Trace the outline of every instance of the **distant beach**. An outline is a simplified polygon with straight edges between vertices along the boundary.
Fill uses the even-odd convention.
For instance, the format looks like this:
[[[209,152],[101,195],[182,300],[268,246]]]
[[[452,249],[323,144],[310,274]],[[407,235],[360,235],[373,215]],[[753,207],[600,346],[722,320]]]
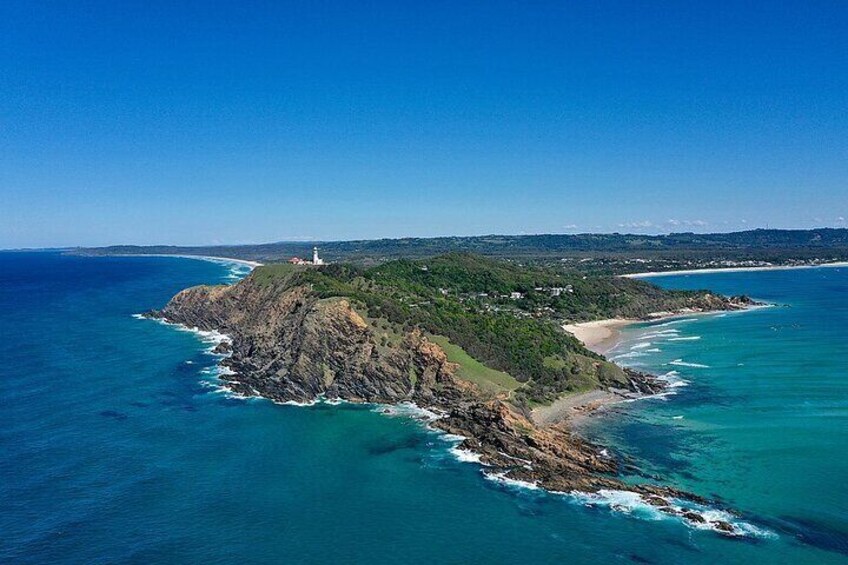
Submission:
[[[705,274],[731,272],[772,271],[803,269],[809,269],[825,267],[848,267],[847,261],[828,263],[804,265],[788,265],[782,266],[778,265],[770,266],[744,267],[737,267],[715,268],[662,271],[644,272],[618,275],[623,278],[642,278],[668,276],[696,274]]]
[[[222,262],[232,263],[247,266],[254,268],[265,265],[260,262],[224,257],[200,255],[176,254],[117,254],[112,256],[131,257],[168,257],[201,260],[215,262],[219,263]]]

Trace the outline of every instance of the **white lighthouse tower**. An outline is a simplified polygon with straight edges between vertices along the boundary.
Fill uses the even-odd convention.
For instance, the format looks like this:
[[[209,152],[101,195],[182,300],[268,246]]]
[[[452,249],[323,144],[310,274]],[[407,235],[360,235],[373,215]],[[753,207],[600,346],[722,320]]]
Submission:
[[[317,246],[313,248],[313,256],[312,261],[313,265],[323,265],[324,261],[320,258],[318,254],[318,250]]]

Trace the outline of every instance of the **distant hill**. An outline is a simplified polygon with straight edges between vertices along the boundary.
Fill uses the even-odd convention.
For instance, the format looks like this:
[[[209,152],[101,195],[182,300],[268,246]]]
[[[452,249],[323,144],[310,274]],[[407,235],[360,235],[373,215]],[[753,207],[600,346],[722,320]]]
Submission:
[[[327,260],[375,264],[398,258],[415,259],[453,252],[468,252],[486,256],[546,264],[562,261],[582,261],[583,270],[631,272],[641,270],[657,270],[706,266],[733,266],[752,264],[782,264],[798,262],[825,262],[848,259],[848,229],[823,228],[811,230],[789,230],[759,229],[739,232],[706,234],[676,233],[667,235],[603,234],[488,235],[482,236],[390,239],[322,242],[283,242],[254,245],[220,246],[118,246],[75,249],[74,253],[91,254],[173,254],[221,256],[266,262],[284,261],[293,256],[308,257],[314,244],[320,248],[322,256]]]

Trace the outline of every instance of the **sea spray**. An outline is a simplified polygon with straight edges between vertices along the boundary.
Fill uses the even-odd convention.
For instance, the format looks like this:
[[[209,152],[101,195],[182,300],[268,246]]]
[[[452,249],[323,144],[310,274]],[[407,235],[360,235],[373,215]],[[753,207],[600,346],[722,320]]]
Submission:
[[[705,505],[673,498],[668,499],[669,506],[658,506],[647,501],[644,496],[636,492],[610,489],[605,489],[594,493],[586,493],[575,491],[566,494],[576,502],[589,507],[602,507],[640,519],[649,520],[677,520],[694,529],[709,530],[726,535],[738,537],[749,537],[775,539],[777,535],[773,532],[741,520],[729,512]]]

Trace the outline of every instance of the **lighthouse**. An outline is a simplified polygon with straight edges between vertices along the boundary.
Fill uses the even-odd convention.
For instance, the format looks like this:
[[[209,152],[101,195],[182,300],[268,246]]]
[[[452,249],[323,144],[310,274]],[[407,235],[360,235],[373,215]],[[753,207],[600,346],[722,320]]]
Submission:
[[[312,264],[315,265],[323,265],[324,261],[320,258],[318,254],[318,250],[317,246],[313,248],[313,253]]]

